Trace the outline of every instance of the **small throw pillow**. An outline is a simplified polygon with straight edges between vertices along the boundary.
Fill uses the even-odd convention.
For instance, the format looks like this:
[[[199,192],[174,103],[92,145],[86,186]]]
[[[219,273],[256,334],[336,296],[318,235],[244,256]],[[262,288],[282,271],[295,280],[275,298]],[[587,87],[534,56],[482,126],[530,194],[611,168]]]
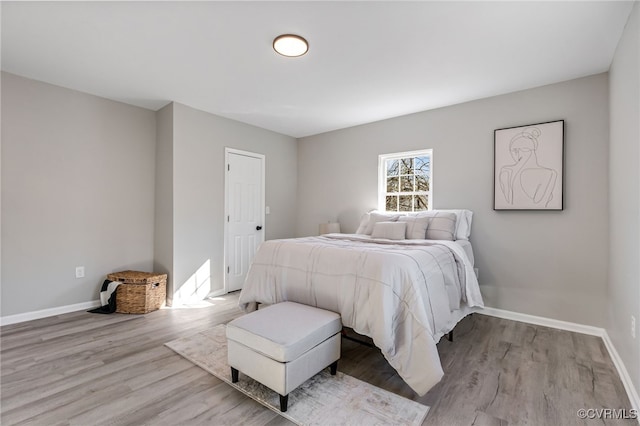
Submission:
[[[429,223],[426,232],[426,239],[444,240],[448,240],[452,241],[455,240],[456,214],[452,213],[439,213],[429,218]]]
[[[396,222],[401,215],[395,214],[390,214],[375,212],[371,212],[369,215],[369,222],[365,231],[364,234],[371,235],[373,230],[374,225],[378,222]]]
[[[406,239],[425,239],[428,225],[430,218],[426,217],[410,216],[401,216],[398,220],[398,222],[406,222]]]
[[[394,240],[404,240],[406,231],[406,222],[383,222],[385,221],[375,223],[371,234],[372,238],[378,238]]]

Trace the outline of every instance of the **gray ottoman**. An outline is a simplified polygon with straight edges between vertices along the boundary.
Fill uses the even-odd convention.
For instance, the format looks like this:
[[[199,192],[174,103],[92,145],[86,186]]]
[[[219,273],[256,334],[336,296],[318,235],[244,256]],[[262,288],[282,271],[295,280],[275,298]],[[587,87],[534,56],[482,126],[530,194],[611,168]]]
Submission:
[[[332,312],[292,302],[282,302],[253,312],[231,321],[225,329],[228,342],[228,362],[231,367],[232,381],[237,383],[239,371],[251,377],[279,394],[281,411],[287,411],[288,394],[293,390],[326,367],[331,365],[331,374],[336,374],[337,361],[340,357],[341,332],[342,326],[340,316]]]

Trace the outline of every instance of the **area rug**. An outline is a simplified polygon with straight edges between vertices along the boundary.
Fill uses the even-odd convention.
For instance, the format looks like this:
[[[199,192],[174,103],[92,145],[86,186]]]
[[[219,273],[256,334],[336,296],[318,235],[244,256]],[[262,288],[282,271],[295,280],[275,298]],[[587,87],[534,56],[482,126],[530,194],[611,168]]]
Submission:
[[[231,383],[230,369],[227,363],[227,344],[224,325],[219,325],[208,331],[171,341],[165,344],[180,355],[242,392],[251,398],[298,425],[337,425],[341,424],[382,425],[420,425],[428,413],[429,407],[381,389],[340,372],[332,377],[327,368],[313,377],[289,394],[289,410],[283,414],[279,409],[279,398],[277,393],[241,373],[238,383]]]

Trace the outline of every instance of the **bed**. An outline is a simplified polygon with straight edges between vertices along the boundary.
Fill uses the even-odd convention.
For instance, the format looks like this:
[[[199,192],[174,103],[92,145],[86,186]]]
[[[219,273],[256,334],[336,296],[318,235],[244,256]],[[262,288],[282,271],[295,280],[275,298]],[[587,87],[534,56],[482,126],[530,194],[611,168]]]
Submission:
[[[341,313],[343,325],[371,338],[390,364],[416,393],[423,395],[442,379],[443,373],[436,346],[441,337],[452,330],[461,319],[484,304],[473,269],[471,244],[465,239],[449,240],[414,238],[384,238],[395,236],[384,231],[382,237],[373,228],[392,229],[388,224],[395,218],[386,217],[383,225],[375,225],[356,234],[331,234],[320,236],[266,241],[258,249],[239,297],[240,307],[247,311],[255,310],[258,303],[270,304],[286,301],[293,301]],[[422,229],[413,235],[425,236]],[[403,235],[411,235],[405,225]]]

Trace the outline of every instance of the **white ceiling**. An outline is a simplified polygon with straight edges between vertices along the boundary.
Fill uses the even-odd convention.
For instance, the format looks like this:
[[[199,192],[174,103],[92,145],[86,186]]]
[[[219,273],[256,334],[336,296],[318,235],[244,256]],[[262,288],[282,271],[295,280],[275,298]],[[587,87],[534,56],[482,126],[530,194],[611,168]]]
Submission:
[[[300,137],[607,71],[633,2],[595,1],[554,2],[456,2],[363,2],[250,2],[2,2],[2,69],[8,72],[155,110],[171,101],[296,137]],[[271,50],[272,39],[283,32],[303,35],[311,43],[308,55],[298,58],[284,58]]]

